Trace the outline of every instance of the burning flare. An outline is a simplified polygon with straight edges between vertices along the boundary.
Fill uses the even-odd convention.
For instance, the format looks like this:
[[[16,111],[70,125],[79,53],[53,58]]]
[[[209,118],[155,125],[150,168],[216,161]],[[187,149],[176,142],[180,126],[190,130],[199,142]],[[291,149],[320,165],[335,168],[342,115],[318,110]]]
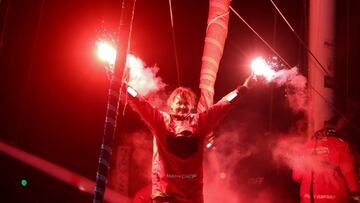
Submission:
[[[275,74],[275,71],[271,68],[274,68],[266,62],[266,60],[262,57],[256,57],[251,63],[251,67],[253,71],[254,74],[259,76],[263,76],[265,77],[267,81],[271,81],[273,78]]]
[[[254,74],[258,76],[262,76],[269,82],[275,83],[276,85],[285,87],[286,97],[292,110],[295,112],[303,111],[306,110],[307,102],[306,85],[307,81],[305,77],[299,73],[298,67],[294,67],[290,69],[286,69],[283,65],[277,62],[277,58],[273,56],[270,60],[266,60],[262,57],[256,57],[251,63],[251,67]]]
[[[155,93],[165,87],[165,85],[160,78],[156,76],[158,71],[158,67],[146,67],[141,59],[131,54],[127,54],[126,67],[128,70],[128,84],[141,95],[145,96],[151,93]],[[114,67],[116,59],[117,50],[109,43],[103,40],[96,41],[97,46],[97,50],[98,56],[103,61],[107,62],[107,68],[112,72],[114,71]]]
[[[98,57],[102,60],[108,63],[109,66],[113,68],[115,63],[116,57],[116,50],[112,45],[107,42],[103,41],[99,41],[95,44],[97,44],[97,47]]]

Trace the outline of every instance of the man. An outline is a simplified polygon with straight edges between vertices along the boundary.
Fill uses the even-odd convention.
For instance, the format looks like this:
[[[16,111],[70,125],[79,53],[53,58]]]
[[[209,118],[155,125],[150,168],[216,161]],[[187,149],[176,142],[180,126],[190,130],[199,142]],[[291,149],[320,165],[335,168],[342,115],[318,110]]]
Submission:
[[[180,87],[174,90],[170,96],[167,103],[171,112],[162,112],[152,106],[141,97],[137,93],[133,88],[127,86],[127,91],[129,94],[129,102],[131,107],[140,114],[141,117],[151,130],[154,136],[153,147],[152,178],[152,202],[157,203],[170,202],[168,203],[179,202],[184,203],[188,202],[195,203],[203,203],[203,165],[202,167],[205,138],[216,126],[219,122],[227,113],[239,100],[242,95],[246,92],[248,88],[255,80],[251,75],[243,85],[239,87],[223,98],[207,110],[199,113],[195,113],[196,97],[194,93],[189,88]]]
[[[301,203],[345,203],[351,201],[360,202],[359,199],[360,189],[357,175],[356,175],[353,156],[350,151],[348,143],[339,138],[334,126],[327,123],[324,128],[316,132],[308,142],[302,147],[302,165],[293,169],[293,179],[300,183],[300,187]]]

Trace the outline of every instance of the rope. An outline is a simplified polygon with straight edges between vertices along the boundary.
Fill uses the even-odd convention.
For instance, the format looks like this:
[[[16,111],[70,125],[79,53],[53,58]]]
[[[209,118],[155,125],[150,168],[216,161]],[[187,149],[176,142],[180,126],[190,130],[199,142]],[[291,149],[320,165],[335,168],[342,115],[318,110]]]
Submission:
[[[133,0],[133,2],[131,16],[129,30],[128,44],[127,49],[127,54],[129,54],[131,49],[131,42],[133,27],[134,18],[135,14],[135,10],[136,0]],[[128,65],[128,61],[126,59],[126,65]]]
[[[257,33],[239,14],[239,13],[230,6],[230,10],[234,12],[240,20],[242,20],[245,25],[248,26],[249,29],[264,43],[276,56],[280,58],[283,63],[290,68],[292,67],[286,60],[282,58],[282,57],[272,46]]]
[[[330,75],[327,71],[319,61],[309,49],[302,39],[299,36],[283,14],[282,13],[275,3],[271,0],[270,0],[273,5],[278,13],[280,14],[282,18],[296,37],[306,50],[315,60],[321,68],[325,73],[326,76],[330,77]],[[312,87],[311,87],[327,104],[351,126],[359,133],[360,133],[360,129],[356,126],[347,118],[345,114],[341,113],[335,106],[325,99],[325,97]],[[346,102],[348,102],[348,68],[349,64],[348,60],[348,53],[347,55],[346,53],[347,58],[346,59],[346,76],[347,81],[346,86],[346,91],[345,95],[347,99]],[[347,54],[349,50],[349,41],[348,37],[349,29],[348,21],[346,25],[347,27],[346,44],[346,48]],[[341,89],[334,85],[334,87],[338,90],[343,93]],[[346,110],[348,113],[348,104],[346,104]],[[349,6],[348,4],[347,7]]]
[[[98,162],[98,166],[96,178],[96,184],[93,199],[93,203],[102,203],[104,199],[105,192],[106,186],[106,179],[108,172],[110,168],[110,159],[112,155],[112,150],[111,150],[115,133],[119,108],[120,96],[119,92],[122,87],[123,81],[119,79],[122,78],[123,80],[124,75],[123,73],[126,63],[127,54],[129,51],[133,19],[134,19],[135,6],[136,0],[123,0],[122,3],[119,32],[119,41],[123,40],[123,43],[119,43],[116,63],[116,67],[113,73],[111,73],[110,85],[108,93],[108,97],[107,106],[104,129],[104,133]],[[131,12],[127,9],[129,3],[132,3]],[[128,40],[127,42],[124,40]]]
[[[273,119],[273,115],[274,97],[274,86],[270,86],[270,94],[269,111],[269,119],[268,128],[271,133],[272,130]],[[274,19],[273,30],[272,43],[274,47],[275,48],[276,48],[277,34],[277,14],[278,13],[274,12],[273,21]]]
[[[180,72],[178,56],[176,42],[175,32],[174,27],[173,17],[172,4],[172,0],[169,0],[169,5],[170,17],[171,23],[172,39],[173,46],[175,57],[176,68],[177,76],[177,81],[179,87],[180,85]]]
[[[312,57],[324,72],[324,75],[331,78],[333,77],[330,74],[324,67],[316,57],[311,51],[305,43],[295,31],[293,27],[291,25],[287,20],[286,18],[279,9],[276,5],[272,0],[270,0],[274,6],[277,11],[281,16],[290,29],[299,41],[301,44]],[[346,91],[344,94],[344,91],[340,88],[334,84],[333,88],[339,92],[343,95],[347,97]],[[318,66],[314,66],[317,67],[318,69]]]
[[[128,66],[129,68],[129,62],[127,59],[128,54],[131,53],[131,47],[132,35],[134,18],[135,14],[135,10],[136,0],[132,0],[134,1],[133,4],[131,16],[129,30],[128,43],[126,55],[126,64],[124,68],[125,70]],[[122,90],[125,82],[127,83],[129,78],[127,74],[130,73],[128,72],[129,73],[125,74],[122,75],[122,78],[120,90]],[[126,109],[128,105],[128,98],[126,93],[125,95],[124,106],[122,112],[122,116],[124,116],[126,111]],[[122,95],[121,96],[122,91],[120,91],[120,99]]]
[[[226,12],[212,19],[207,25],[207,30],[209,28],[211,24],[215,22],[217,20],[227,15],[229,15],[230,12]]]
[[[296,32],[294,29],[282,13],[273,1],[274,0],[270,0],[273,5],[278,13],[279,13],[282,18],[296,37],[306,50],[316,62],[324,72],[326,76],[330,77],[330,74],[324,67],[317,58],[311,51],[305,43]]]
[[[309,86],[314,92],[318,94],[323,101],[333,110],[339,115],[352,127],[360,134],[360,129],[354,124],[339,110],[329,101],[319,92],[312,86],[310,84]],[[243,19],[230,5],[230,8],[239,18],[241,20],[246,24],[253,33],[271,49],[286,65],[291,68],[291,67],[288,62],[279,55],[269,44]]]

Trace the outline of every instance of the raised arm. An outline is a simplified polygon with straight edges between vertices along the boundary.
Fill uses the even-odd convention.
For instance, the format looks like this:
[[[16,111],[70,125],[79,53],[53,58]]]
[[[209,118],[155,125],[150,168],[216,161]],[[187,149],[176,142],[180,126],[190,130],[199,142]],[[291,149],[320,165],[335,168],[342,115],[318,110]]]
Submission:
[[[246,93],[246,92],[254,86],[257,81],[254,75],[250,75],[241,86],[239,86],[220,100],[215,104],[205,111],[201,113],[200,114],[200,118],[201,126],[203,126],[203,132],[204,130],[206,135],[207,134],[211,132],[216,126],[225,116],[234,106],[236,106]]]
[[[138,94],[136,90],[129,86],[125,84],[124,84],[122,89],[122,93],[121,100],[122,102],[127,101],[128,101],[132,109],[138,113],[142,119],[150,128],[154,129],[155,126],[162,125],[163,123],[163,116],[161,112],[154,106],[153,106],[145,100],[142,96]]]
[[[210,133],[225,116],[241,99],[248,90],[249,89],[245,86],[240,86],[228,94],[208,109],[200,114],[200,119],[201,125],[206,134]]]

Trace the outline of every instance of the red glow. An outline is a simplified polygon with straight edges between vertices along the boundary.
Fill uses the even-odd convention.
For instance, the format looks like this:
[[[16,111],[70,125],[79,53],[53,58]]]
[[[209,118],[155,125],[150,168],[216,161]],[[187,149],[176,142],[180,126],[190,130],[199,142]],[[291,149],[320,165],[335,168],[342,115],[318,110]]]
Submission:
[[[6,144],[0,141],[0,151],[39,170],[57,179],[75,187],[84,192],[91,194],[94,192],[95,182],[77,174],[67,169],[40,158],[28,153],[14,147]],[[131,202],[131,199],[123,195],[116,192],[110,188],[106,188],[105,200],[111,202]]]

